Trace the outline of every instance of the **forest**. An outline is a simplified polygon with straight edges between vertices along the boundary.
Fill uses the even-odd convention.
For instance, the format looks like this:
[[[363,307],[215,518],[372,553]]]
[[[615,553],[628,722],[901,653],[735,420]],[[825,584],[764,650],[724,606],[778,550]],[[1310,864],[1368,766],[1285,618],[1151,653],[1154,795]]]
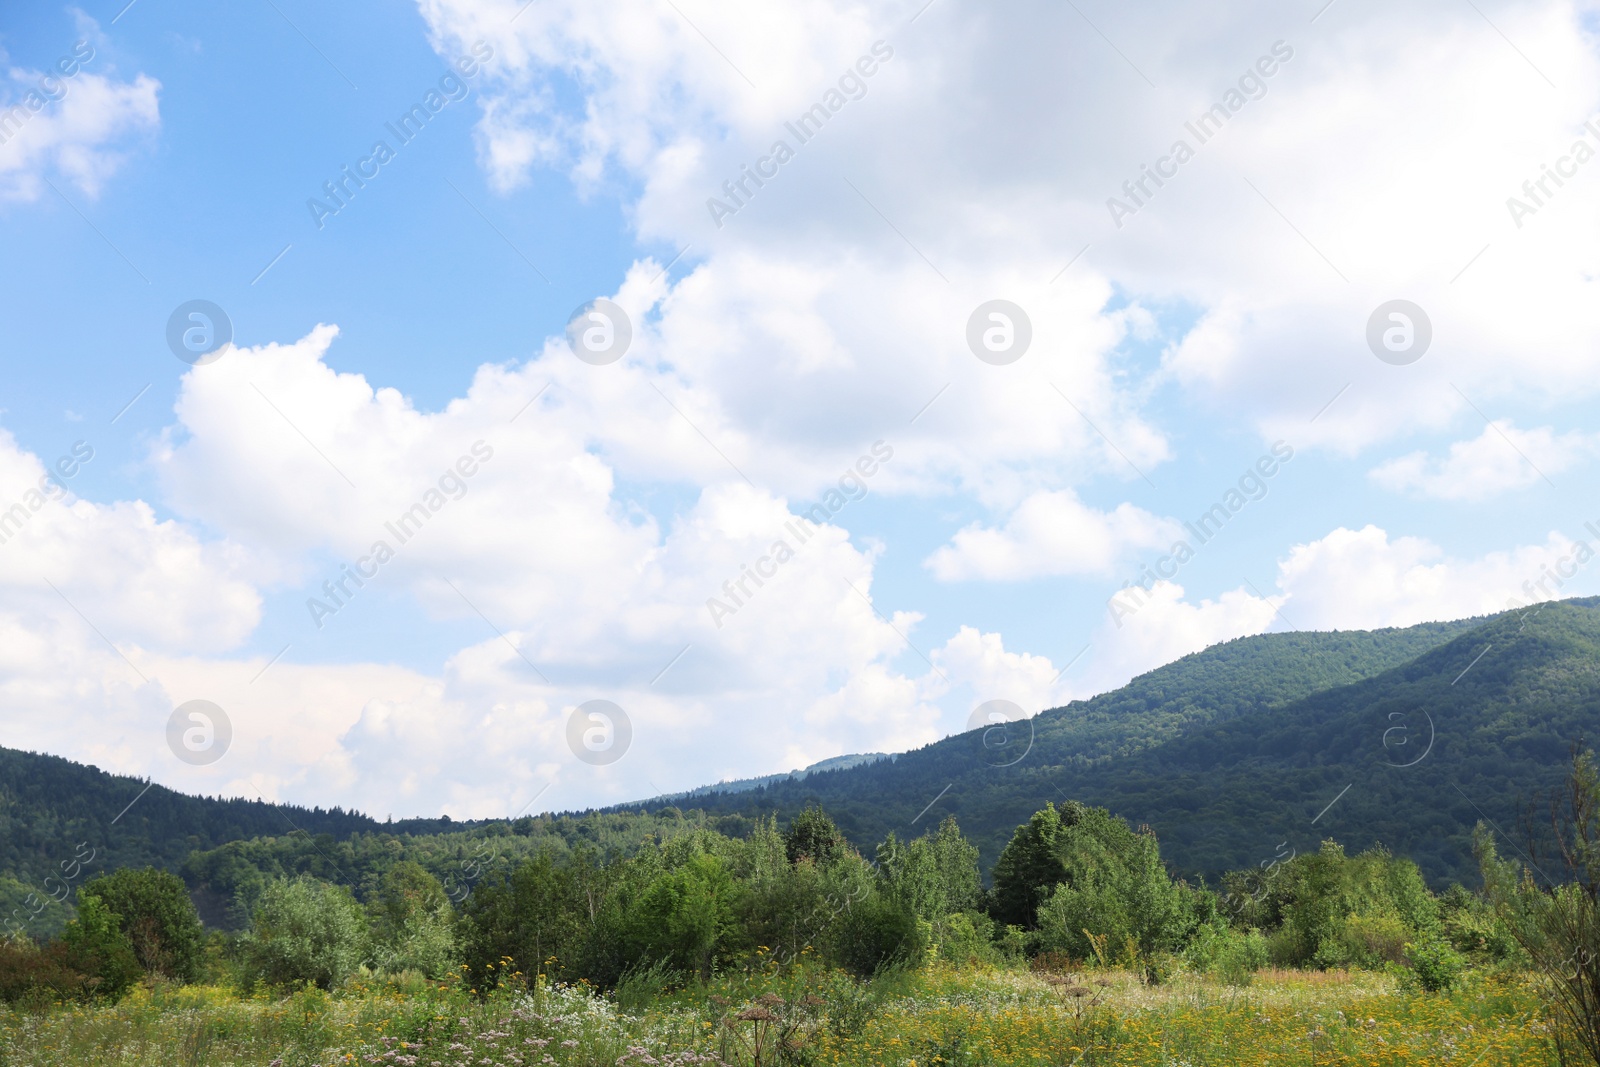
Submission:
[[[1168,990],[1195,983],[1240,991],[1293,974],[1360,975],[1387,982],[1392,1005],[1471,992],[1526,1000],[1541,980],[1557,995],[1532,1049],[1579,1055],[1599,987],[1600,778],[1589,755],[1575,755],[1554,832],[1565,861],[1561,883],[1541,886],[1485,823],[1476,831],[1482,888],[1431,891],[1414,861],[1373,848],[1351,856],[1334,840],[1227,874],[1214,885],[1171,877],[1153,831],[1077,801],[1046,805],[1014,829],[984,885],[978,850],[952,817],[911,840],[888,834],[868,855],[853,847],[821,807],[753,823],[741,834],[685,822],[625,853],[589,844],[538,843],[453,890],[414,859],[398,859],[358,886],[306,871],[238,882],[239,931],[206,928],[181,877],[148,866],[88,877],[59,936],[0,942],[0,996],[13,1049],[66,1009],[167,1020],[183,989],[202,990],[205,1005],[286,1005],[314,1016],[340,1004],[424,1007],[403,1014],[406,1036],[376,1034],[365,1059],[392,1063],[395,1043],[436,1047],[450,1029],[452,1051],[498,1051],[496,1034],[571,1029],[569,1055],[539,1062],[627,1062],[563,1011],[638,1020],[689,998],[709,1029],[625,1047],[641,1063],[815,1063],[822,1047],[866,1056],[859,1040],[875,1015],[930,985],[1015,975],[1059,1007],[1058,1028],[1083,1063],[1130,1063],[1129,1027],[1111,1003],[1118,989]],[[445,999],[462,1011],[511,1014],[466,1036],[427,1016]],[[987,1060],[947,1032],[933,1043],[972,1062],[1048,1062],[1034,1059]],[[325,1062],[303,1042],[283,1064]],[[754,989],[769,989],[739,1005],[726,994]],[[542,1050],[552,1038],[525,1039]]]

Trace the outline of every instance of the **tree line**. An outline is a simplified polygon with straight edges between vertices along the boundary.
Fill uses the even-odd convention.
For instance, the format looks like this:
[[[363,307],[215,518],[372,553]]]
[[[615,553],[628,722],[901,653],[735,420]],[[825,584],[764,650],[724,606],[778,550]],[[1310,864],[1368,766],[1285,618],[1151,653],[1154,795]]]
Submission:
[[[593,847],[543,848],[483,878],[458,901],[422,864],[401,859],[361,893],[306,873],[270,879],[254,891],[247,932],[207,931],[181,878],[153,867],[125,868],[90,879],[77,891],[75,914],[58,937],[0,941],[0,1000],[25,1003],[116,999],[138,982],[229,982],[244,990],[336,989],[361,973],[461,982],[474,993],[542,981],[590,983],[637,1005],[666,988],[702,983],[737,968],[825,967],[867,978],[937,959],[956,964],[1121,967],[1156,985],[1183,968],[1244,985],[1263,966],[1386,968],[1426,991],[1449,990],[1471,962],[1529,970],[1545,979],[1566,1062],[1596,1062],[1600,1047],[1600,780],[1592,754],[1574,752],[1565,791],[1551,802],[1549,824],[1518,860],[1503,859],[1487,823],[1476,834],[1484,890],[1431,892],[1415,863],[1375,848],[1350,857],[1336,841],[1226,874],[1216,886],[1171,877],[1151,830],[1077,801],[1047,806],[1015,829],[983,887],[978,852],[952,817],[914,840],[888,835],[869,858],[853,847],[822,808],[808,808],[782,827],[771,817],[736,837],[703,825],[650,841],[629,855],[605,855]]]

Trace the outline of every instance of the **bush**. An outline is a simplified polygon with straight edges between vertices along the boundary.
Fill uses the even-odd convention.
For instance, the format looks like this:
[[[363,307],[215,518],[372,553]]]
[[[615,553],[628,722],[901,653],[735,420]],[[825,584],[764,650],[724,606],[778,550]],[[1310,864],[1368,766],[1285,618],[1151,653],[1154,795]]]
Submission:
[[[630,919],[631,956],[636,965],[648,961],[662,961],[675,972],[686,977],[710,980],[715,964],[729,956],[737,903],[742,890],[716,856],[696,855],[677,869],[661,873],[648,885],[635,904]]]
[[[796,816],[784,835],[785,853],[791,865],[809,861],[820,867],[827,867],[844,855],[847,849],[845,839],[830,817],[818,807],[809,807]]]
[[[454,967],[456,951],[453,910],[439,881],[414,861],[401,861],[383,876],[369,908],[372,928],[373,960],[377,967],[389,973],[416,971],[430,978],[439,979]]]
[[[361,907],[346,890],[303,874],[294,880],[278,880],[268,884],[257,907],[248,953],[251,975],[277,987],[310,983],[322,989],[335,988],[356,972],[362,961],[366,946],[366,920]]]
[[[979,912],[964,912],[946,916],[936,927],[939,957],[947,962],[962,964],[974,961],[993,962],[999,954],[994,943],[994,923],[989,917]]]
[[[852,973],[861,977],[869,977],[896,966],[914,967],[922,963],[928,948],[929,927],[907,908],[875,890],[852,904],[841,914],[832,932],[832,957]]]
[[[1106,950],[1132,964],[1178,947],[1184,929],[1189,925],[1189,897],[1184,888],[1172,882],[1162,865],[1154,834],[1132,830],[1124,821],[1098,809],[1086,809],[1071,826],[1064,824],[1055,839],[1054,850],[1064,878],[1037,910],[1041,948],[1083,959]],[[1090,938],[1104,938],[1105,949],[1097,951]]]
[[[1438,937],[1415,944],[1409,943],[1404,946],[1406,954],[1422,988],[1430,992],[1447,992],[1458,984],[1465,965],[1465,959],[1451,947],[1449,943]]]
[[[61,936],[67,950],[66,958],[70,966],[85,976],[84,991],[93,996],[117,999],[143,975],[129,938],[121,932],[121,918],[109,909],[98,896],[80,890],[76,917],[67,924]]]
[[[1249,984],[1258,970],[1267,965],[1269,960],[1268,941],[1258,930],[1241,931],[1217,924],[1208,924],[1198,928],[1183,955],[1186,961],[1198,971],[1212,974],[1229,985],[1242,986]]]
[[[0,1002],[33,1006],[42,1005],[57,999],[76,999],[86,995],[89,976],[80,972],[73,966],[69,951],[64,942],[54,941],[42,947],[27,939],[0,940]]]
[[[1409,931],[1398,917],[1386,915],[1355,915],[1349,917],[1340,927],[1336,936],[1339,945],[1338,954],[1340,961],[1369,969],[1381,968],[1384,963],[1398,963],[1404,960]]]
[[[198,976],[205,934],[198,915],[181,878],[149,866],[143,869],[126,868],[92,878],[80,892],[99,897],[118,918],[120,931],[127,937],[138,963],[147,972],[182,982],[193,982]]]

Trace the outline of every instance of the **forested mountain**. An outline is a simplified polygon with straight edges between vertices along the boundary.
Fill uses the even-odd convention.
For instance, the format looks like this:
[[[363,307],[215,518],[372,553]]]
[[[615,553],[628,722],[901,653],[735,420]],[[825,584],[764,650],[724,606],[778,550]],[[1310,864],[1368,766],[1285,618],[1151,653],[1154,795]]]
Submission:
[[[1416,860],[1431,881],[1475,880],[1469,835],[1478,819],[1488,817],[1522,842],[1517,820],[1521,806],[1562,779],[1570,743],[1600,728],[1600,599],[1576,600],[1474,620],[1375,632],[1263,635],[1218,645],[1136,679],[1122,690],[1039,714],[1026,757],[999,759],[981,730],[952,737],[887,762],[768,786],[751,793],[697,797],[697,806],[712,811],[777,812],[782,819],[810,804],[823,805],[857,843],[914,830],[948,815],[956,816],[990,865],[1017,823],[1046,801],[1072,799],[1107,808],[1158,832],[1164,857],[1181,874],[1213,874],[1316,848],[1321,837],[1335,837],[1355,851],[1377,843]]]
[[[737,836],[769,814],[785,823],[808,804],[821,804],[867,856],[890,831],[910,838],[954,814],[989,868],[1016,826],[1048,801],[1080,800],[1156,829],[1165,859],[1178,873],[1210,875],[1313,849],[1327,835],[1356,850],[1378,843],[1416,859],[1431,881],[1475,880],[1468,840],[1473,823],[1486,816],[1516,836],[1518,804],[1561,780],[1569,741],[1596,733],[1600,718],[1600,598],[1477,619],[1374,631],[1268,634],[1222,643],[1141,676],[1120,690],[1049,711],[1004,731],[970,731],[891,759],[850,758],[851,766],[714,787],[601,812],[473,823],[438,819],[380,823],[360,813],[195,797],[52,757],[0,749],[0,907],[38,889],[83,842],[99,870],[150,863],[183,874],[213,923],[270,876],[305,872],[348,885],[359,893],[400,858],[414,859],[451,886],[467,886],[492,867],[549,847],[619,854],[700,824]]]
[[[360,813],[244,800],[188,796],[135,778],[111,774],[61,758],[0,748],[0,923],[32,894],[47,905],[29,924],[35,933],[57,930],[69,912],[50,896],[61,894],[63,870],[79,870],[76,879],[119,868],[151,865],[183,874],[208,924],[236,927],[243,918],[239,911],[271,877],[304,873],[347,886],[361,895],[399,859],[416,860],[453,890],[462,891],[486,875],[546,847],[560,853],[585,845],[605,854],[628,854],[648,838],[666,839],[698,825],[739,836],[752,826],[744,815],[686,816],[673,807],[657,807],[653,812],[607,813],[464,822],[443,818],[380,822]]]

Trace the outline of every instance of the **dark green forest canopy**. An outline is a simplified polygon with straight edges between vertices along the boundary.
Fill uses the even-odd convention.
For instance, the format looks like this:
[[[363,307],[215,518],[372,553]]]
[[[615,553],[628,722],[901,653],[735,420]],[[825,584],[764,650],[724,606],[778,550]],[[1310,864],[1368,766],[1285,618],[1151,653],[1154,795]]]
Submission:
[[[1470,829],[1483,816],[1514,833],[1520,804],[1560,783],[1571,740],[1594,737],[1600,716],[1600,600],[1578,600],[1479,619],[1373,631],[1266,634],[1222,643],[1139,677],[1120,690],[1042,713],[1013,731],[1006,749],[984,748],[982,731],[958,735],[897,757],[749,789],[630,804],[625,809],[469,823],[438,819],[380,822],[360,813],[188,796],[58,758],[0,749],[0,904],[5,910],[91,848],[89,873],[148,864],[184,874],[210,923],[226,921],[236,900],[273,875],[310,873],[364,893],[397,861],[413,859],[449,886],[469,885],[497,864],[510,864],[546,846],[620,855],[700,826],[738,837],[772,813],[786,825],[809,805],[826,809],[850,843],[868,855],[891,832],[910,839],[954,814],[989,870],[1016,827],[1047,802],[1074,800],[1108,809],[1157,832],[1164,860],[1179,874],[1215,876],[1335,837],[1356,851],[1377,843],[1416,860],[1431,883],[1474,882]]]
[[[1415,859],[1433,884],[1476,881],[1470,830],[1484,816],[1514,832],[1522,805],[1561,782],[1570,743],[1600,727],[1600,600],[1590,598],[1479,619],[1379,631],[1261,635],[1221,644],[1139,677],[1123,689],[1038,715],[1027,757],[1000,768],[977,732],[953,737],[885,762],[766,787],[751,793],[696,798],[698,807],[715,811],[775,812],[785,818],[811,804],[825,808],[857,845],[952,814],[979,847],[987,870],[1016,826],[1046,801],[1076,800],[1103,807],[1156,830],[1166,860],[1179,874],[1208,876],[1265,862],[1290,850],[1314,851],[1323,837],[1334,836],[1356,850],[1379,844]]]

